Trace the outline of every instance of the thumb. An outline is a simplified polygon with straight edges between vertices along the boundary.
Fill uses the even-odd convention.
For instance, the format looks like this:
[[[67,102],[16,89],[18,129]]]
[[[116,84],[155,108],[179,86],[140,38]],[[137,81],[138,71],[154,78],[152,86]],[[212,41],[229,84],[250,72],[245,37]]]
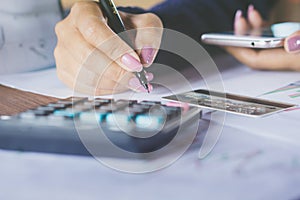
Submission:
[[[285,39],[285,43],[284,44],[285,50],[289,53],[300,53],[300,31],[298,31],[296,32]]]

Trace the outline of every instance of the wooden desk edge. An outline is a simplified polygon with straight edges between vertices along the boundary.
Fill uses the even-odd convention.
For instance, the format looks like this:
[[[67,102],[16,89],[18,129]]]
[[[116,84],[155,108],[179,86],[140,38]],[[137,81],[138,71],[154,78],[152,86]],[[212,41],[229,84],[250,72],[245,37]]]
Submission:
[[[1,85],[0,86],[0,116],[9,116],[14,115],[27,110],[32,109],[38,106],[47,104],[58,100],[57,98],[40,95],[11,88]]]

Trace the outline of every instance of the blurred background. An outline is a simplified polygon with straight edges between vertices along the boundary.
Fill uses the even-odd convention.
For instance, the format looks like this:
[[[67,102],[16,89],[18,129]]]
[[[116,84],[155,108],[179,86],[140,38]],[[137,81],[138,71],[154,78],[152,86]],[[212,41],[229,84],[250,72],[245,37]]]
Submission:
[[[274,23],[276,22],[289,21],[300,21],[300,0],[279,0],[277,5],[273,11],[270,18],[270,21]],[[161,2],[165,0],[114,0],[115,4],[118,6],[136,6],[144,8],[149,8],[156,4]],[[72,4],[76,1],[92,1],[90,0],[61,0],[64,8],[70,8]]]
[[[279,0],[276,7],[275,8],[272,13],[270,19],[270,21],[274,23],[276,22],[289,21],[293,21],[300,22],[300,0]]]
[[[133,6],[137,6],[145,8],[148,8],[158,3],[164,1],[162,0],[115,0],[114,3],[120,6],[129,6],[127,5]]]
[[[118,6],[136,6],[144,8],[148,8],[158,3],[164,1],[162,0],[114,0],[115,4]],[[64,8],[68,8],[71,7],[71,6],[75,0],[61,0]],[[91,0],[80,0],[82,1],[89,1]]]

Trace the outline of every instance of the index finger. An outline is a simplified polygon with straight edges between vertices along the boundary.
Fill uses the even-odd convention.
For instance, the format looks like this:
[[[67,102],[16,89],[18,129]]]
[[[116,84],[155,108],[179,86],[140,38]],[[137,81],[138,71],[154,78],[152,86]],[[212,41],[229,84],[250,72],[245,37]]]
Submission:
[[[79,31],[83,36],[86,41],[101,51],[114,61],[124,69],[131,72],[137,71],[141,71],[143,66],[142,65],[138,55],[134,51],[128,44],[124,41],[107,25],[106,20],[96,2],[78,2],[72,7],[71,14],[71,19],[73,24]]]

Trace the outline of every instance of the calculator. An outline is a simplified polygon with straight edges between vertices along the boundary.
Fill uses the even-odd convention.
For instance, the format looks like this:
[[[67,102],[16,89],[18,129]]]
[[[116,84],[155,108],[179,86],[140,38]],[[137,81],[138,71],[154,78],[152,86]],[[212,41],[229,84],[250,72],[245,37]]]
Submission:
[[[180,128],[188,127],[190,123],[198,123],[201,113],[201,109],[191,106],[185,107],[180,104],[170,105],[157,101],[113,100],[115,99],[95,98],[91,99],[78,97],[73,97],[56,101],[18,114],[14,116],[0,116],[0,148],[13,150],[84,155],[90,155],[89,151],[86,147],[86,143],[93,145],[101,146],[102,151],[100,155],[110,157],[114,154],[110,149],[105,140],[125,151],[136,153],[146,153],[155,151],[161,149],[172,141]],[[99,136],[99,130],[101,130],[103,142],[96,136]],[[81,141],[84,136],[84,143]]]

